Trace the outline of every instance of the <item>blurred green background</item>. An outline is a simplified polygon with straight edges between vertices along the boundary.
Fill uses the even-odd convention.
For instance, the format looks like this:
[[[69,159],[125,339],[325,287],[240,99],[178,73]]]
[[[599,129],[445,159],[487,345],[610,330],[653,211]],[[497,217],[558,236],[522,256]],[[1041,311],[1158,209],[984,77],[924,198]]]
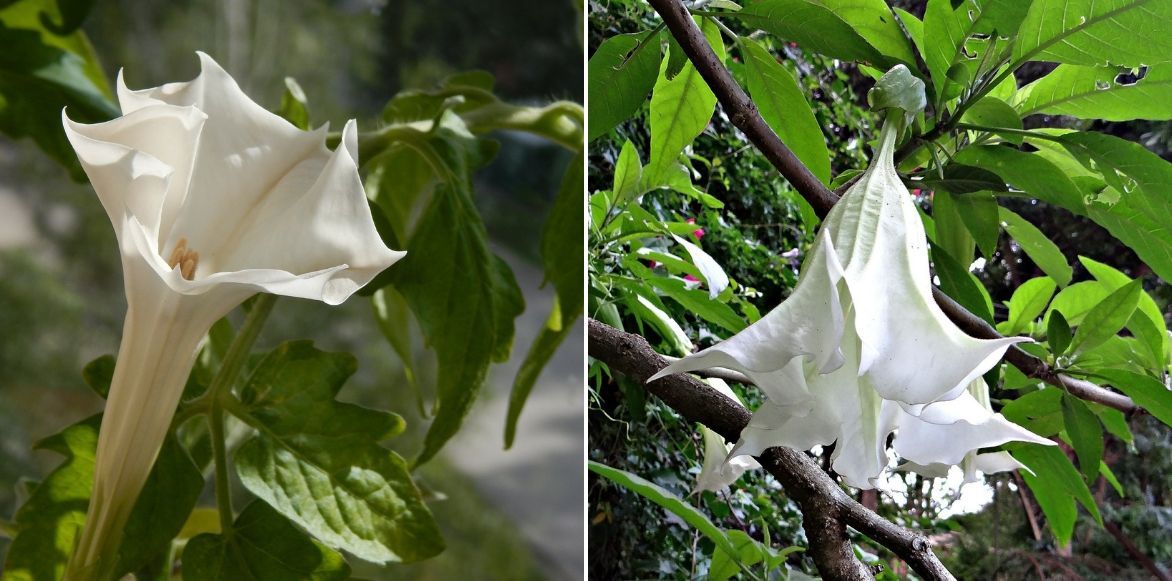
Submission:
[[[96,3],[84,27],[112,83],[120,67],[131,89],[191,79],[198,73],[197,49],[211,54],[262,106],[276,108],[288,75],[298,80],[309,98],[312,123],[339,127],[352,116],[367,131],[386,100],[404,88],[426,87],[452,73],[476,68],[496,76],[498,96],[516,103],[537,104],[557,99],[583,100],[581,0],[422,1],[336,0],[210,0],[148,1],[116,0]],[[582,333],[573,333],[544,372],[523,415],[514,449],[502,451],[507,393],[519,363],[549,309],[552,291],[542,287],[537,256],[541,225],[569,156],[557,147],[524,135],[500,134],[501,155],[478,176],[477,195],[496,251],[511,264],[526,295],[527,311],[518,321],[514,360],[497,367],[464,428],[439,459],[421,469],[418,481],[439,499],[431,504],[450,547],[441,557],[411,566],[367,567],[352,559],[356,577],[411,579],[490,578],[498,579],[581,578],[583,568],[583,486]],[[60,459],[31,449],[32,443],[100,409],[100,401],[81,382],[80,367],[100,354],[115,353],[125,310],[118,253],[110,224],[88,184],[74,183],[30,141],[0,138],[0,515],[8,520],[20,501],[20,480],[42,478]],[[375,328],[368,300],[357,297],[339,307],[282,298],[259,343],[262,349],[290,339],[313,338],[322,349],[350,351],[359,357],[360,370],[340,395],[342,399],[393,410],[415,428],[392,445],[408,458],[418,452],[424,424],[396,357]],[[434,375],[427,352],[419,352],[425,386]],[[0,534],[0,556],[8,543]]]

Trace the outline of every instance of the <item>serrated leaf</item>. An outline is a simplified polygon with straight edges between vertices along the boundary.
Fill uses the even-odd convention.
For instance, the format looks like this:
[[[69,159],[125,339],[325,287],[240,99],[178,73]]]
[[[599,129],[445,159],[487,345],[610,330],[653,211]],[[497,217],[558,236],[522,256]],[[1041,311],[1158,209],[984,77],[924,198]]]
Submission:
[[[16,514],[15,522],[16,534],[3,567],[5,581],[35,581],[61,579],[79,533],[84,523],[93,481],[94,459],[101,415],[95,415],[37,443],[35,448],[57,452],[67,458],[33,492]],[[168,549],[172,538],[178,534],[203,488],[203,476],[172,436],[164,441],[155,464],[128,520],[114,570],[116,578],[139,569]]]
[[[1063,416],[1065,428],[1077,455],[1080,470],[1088,484],[1093,484],[1100,472],[1099,467],[1104,449],[1102,429],[1098,418],[1082,400],[1065,393],[1062,399]]]
[[[1066,545],[1071,539],[1077,514],[1076,501],[1084,506],[1094,519],[1101,524],[1102,520],[1099,510],[1085,482],[1060,448],[1053,446],[1012,444],[1008,446],[1013,457],[1030,469],[1021,471],[1022,476],[1040,505],[1054,534],[1060,545]]]
[[[584,254],[582,225],[584,219],[582,193],[585,187],[583,180],[583,158],[580,154],[571,159],[543,232],[542,257],[547,280],[552,281],[557,292],[544,326],[530,347],[518,371],[511,390],[505,426],[505,447],[509,448],[513,443],[520,414],[541,371],[574,327],[574,321],[582,314],[583,260]],[[633,164],[638,168],[639,162],[636,154]],[[634,181],[638,182],[637,172]]]
[[[588,461],[589,470],[655,503],[682,519],[714,543],[718,549],[732,555],[739,554],[726,535],[701,512],[687,503],[682,499],[659,486],[634,474],[593,461]]]
[[[760,0],[748,5],[734,15],[749,25],[765,30],[782,39],[796,42],[805,49],[830,57],[865,63],[885,71],[898,64],[914,65],[914,56],[910,45],[895,21],[895,17],[885,3],[880,0],[840,0],[828,3],[811,0]]]
[[[326,545],[376,563],[417,561],[437,554],[444,547],[438,529],[409,474],[405,460],[375,443],[402,431],[403,421],[393,414],[335,401],[334,397],[356,367],[351,354],[318,352],[307,340],[284,343],[264,357],[243,387],[245,407],[231,411],[259,432],[243,444],[235,455],[236,470],[246,488],[286,517],[301,526]]]
[[[1166,33],[1172,26],[1172,3],[1159,0],[1034,0],[1020,27],[1013,53],[1015,61],[1036,60],[1092,66],[1110,65],[1123,66],[1152,65],[1172,60],[1172,38]]]
[[[649,161],[643,172],[644,190],[672,182],[672,174],[677,173],[678,158],[683,149],[697,137],[708,124],[714,112],[717,99],[699,73],[689,61],[674,78],[668,79],[666,75],[667,61],[660,66],[660,73],[652,91],[650,110],[650,150]],[[719,60],[723,61],[725,52],[719,30],[711,20],[697,17],[699,26]]]
[[[739,44],[745,64],[744,70],[748,81],[748,89],[758,107],[762,117],[769,126],[822,183],[830,183],[830,157],[826,146],[825,137],[801,88],[792,74],[755,40],[745,39]]]
[[[1060,65],[1054,71],[1022,88],[1013,105],[1024,116],[1040,113],[1071,116],[1082,119],[1101,119],[1107,121],[1127,121],[1139,119],[1164,120],[1172,118],[1172,65],[1154,65],[1148,68],[1144,77],[1134,82],[1126,83],[1117,79],[1131,71],[1117,67],[1096,67],[1072,65]]]
[[[590,80],[588,84],[588,101],[590,105],[590,113],[588,117],[588,141],[593,141],[633,115],[644,102],[647,94],[656,83],[656,74],[661,58],[658,48],[653,42],[628,60],[624,61],[646,33],[615,35],[605,40],[590,58],[587,67]]]
[[[1114,335],[1125,326],[1135,311],[1142,291],[1141,283],[1137,280],[1127,284],[1111,293],[1088,312],[1076,331],[1069,349],[1075,354],[1095,348]]]
[[[350,575],[350,568],[341,555],[307,536],[264,502],[254,500],[236,517],[231,535],[205,533],[194,537],[186,544],[183,554],[183,581],[215,581],[233,579],[263,581],[281,581],[299,579],[318,581],[346,580]]]
[[[1020,334],[1037,318],[1043,313],[1057,287],[1055,282],[1048,277],[1039,277],[1028,280],[1015,290],[1009,302],[1008,327],[1004,334],[1011,335]]]
[[[1018,244],[1027,255],[1051,278],[1061,287],[1065,287],[1071,280],[1073,276],[1073,269],[1057,246],[1038,229],[1020,216],[1005,208],[999,208],[999,216],[1006,231]]]

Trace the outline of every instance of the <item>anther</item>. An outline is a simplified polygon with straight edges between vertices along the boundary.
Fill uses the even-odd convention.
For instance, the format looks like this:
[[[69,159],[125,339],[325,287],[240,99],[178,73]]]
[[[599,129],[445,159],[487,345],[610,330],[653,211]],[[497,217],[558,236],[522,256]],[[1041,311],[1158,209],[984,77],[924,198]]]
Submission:
[[[192,280],[199,260],[199,256],[198,252],[188,249],[186,238],[181,238],[177,243],[168,262],[169,267],[173,269],[178,267],[183,278],[188,280]]]

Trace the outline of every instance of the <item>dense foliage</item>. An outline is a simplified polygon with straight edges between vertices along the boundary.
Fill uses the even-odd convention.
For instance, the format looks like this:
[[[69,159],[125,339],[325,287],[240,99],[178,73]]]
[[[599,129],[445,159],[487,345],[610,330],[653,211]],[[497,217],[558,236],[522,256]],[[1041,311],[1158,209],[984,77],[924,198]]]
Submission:
[[[921,211],[933,245],[933,268],[941,289],[1006,334],[1027,334],[1039,342],[1026,348],[1064,372],[1116,388],[1149,412],[1135,417],[1063,393],[1004,364],[990,376],[996,408],[1017,423],[1060,442],[1061,449],[1011,449],[1035,474],[996,475],[985,480],[993,501],[974,514],[955,515],[956,485],[908,474],[892,479],[890,493],[853,493],[893,522],[931,533],[953,573],[962,578],[1042,576],[1058,569],[1086,576],[1143,577],[1144,565],[1125,544],[1167,567],[1169,462],[1159,443],[1169,439],[1168,325],[1171,235],[1159,216],[1169,208],[1167,144],[1168,94],[1159,72],[1169,54],[1112,33],[1111,47],[1091,39],[1123,25],[1147,32],[1172,19],[1167,3],[1122,2],[1115,12],[1100,14],[1082,3],[1045,0],[1017,3],[931,1],[920,3],[759,0],[745,3],[713,2],[693,11],[712,48],[755,101],[765,120],[819,178],[836,187],[865,167],[878,124],[862,97],[875,76],[893,64],[904,63],[929,85],[929,108],[900,150],[900,170]],[[645,336],[665,355],[681,356],[730,336],[788,296],[818,223],[812,211],[736,128],[650,7],[639,1],[592,2],[589,17],[590,161],[589,317]],[[695,426],[599,361],[591,361],[590,459],[651,481],[696,507],[732,539],[741,532],[776,549],[804,543],[797,509],[767,474],[750,471],[727,491],[689,496],[701,463],[702,440]],[[592,475],[589,566],[594,578],[696,577],[725,557],[701,529],[607,478]],[[859,550],[880,555],[892,575],[907,572],[884,548],[859,537]],[[812,561],[792,552],[785,567],[814,573]],[[752,410],[761,397],[748,386],[737,391]],[[728,286],[711,297],[709,291],[723,274]],[[699,246],[712,261],[699,258],[683,242]],[[760,565],[740,572],[761,577]]]

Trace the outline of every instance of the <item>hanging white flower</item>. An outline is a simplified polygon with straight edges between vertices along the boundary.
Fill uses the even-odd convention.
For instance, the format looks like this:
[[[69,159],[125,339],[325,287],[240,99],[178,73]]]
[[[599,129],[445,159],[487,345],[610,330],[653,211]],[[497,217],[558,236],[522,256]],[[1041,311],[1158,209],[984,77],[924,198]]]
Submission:
[[[1011,344],[1029,340],[1019,337],[988,340],[974,339],[956,327],[933,301],[925,233],[918,213],[893,164],[893,152],[909,108],[889,110],[872,164],[826,216],[792,295],[762,319],[725,341],[673,363],[648,381],[670,374],[721,366],[746,373],[768,396],[744,432],[733,454],[759,454],[764,448],[781,445],[800,450],[835,443],[832,465],[848,484],[861,488],[873,488],[887,463],[886,439],[903,424],[926,413],[927,406],[960,398],[968,385],[997,363]],[[897,67],[879,85],[894,78],[906,86],[919,83],[905,68]],[[953,445],[957,461],[972,449]],[[934,412],[955,409],[934,407],[928,417],[944,421]],[[933,457],[953,457],[933,451]],[[922,108],[922,82],[918,100]]]
[[[733,446],[725,442],[724,437],[704,426],[700,426],[701,434],[704,447],[701,470],[693,490],[694,495],[706,491],[716,492],[726,488],[739,479],[747,470],[759,468],[759,464],[752,456],[739,455],[735,457],[730,456]],[[735,404],[745,407],[743,403],[723,380],[716,378],[707,378],[703,380]]]
[[[108,122],[89,125],[72,122],[63,111],[64,129],[115,229],[121,254],[128,308],[118,357],[100,431],[90,508],[71,568],[76,573],[108,568],[119,543],[122,529],[163,442],[200,343],[211,325],[250,296],[263,292],[339,304],[404,254],[386,248],[376,231],[357,170],[357,131],[353,119],[345,125],[341,145],[332,153],[325,146],[327,127],[304,132],[253,102],[218,64],[200,52],[201,74],[193,80],[137,91],[128,90],[119,74],[118,95],[123,115]]]

